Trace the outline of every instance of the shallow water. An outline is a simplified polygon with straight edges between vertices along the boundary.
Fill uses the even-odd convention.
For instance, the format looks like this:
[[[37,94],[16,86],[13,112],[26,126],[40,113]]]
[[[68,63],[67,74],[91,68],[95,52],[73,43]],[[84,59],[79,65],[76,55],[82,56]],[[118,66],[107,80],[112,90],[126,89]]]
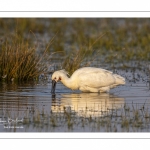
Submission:
[[[138,74],[138,70],[134,76],[135,80],[132,81],[133,77],[133,73],[123,71],[117,72],[125,77],[126,77],[127,83],[125,86],[120,86],[116,88],[110,90],[110,93],[82,93],[79,91],[74,91],[70,90],[60,83],[57,84],[55,96],[50,94],[51,88],[51,83],[46,81],[42,81],[37,84],[27,84],[17,85],[13,83],[9,84],[3,83],[0,88],[0,131],[3,132],[146,132],[150,131],[149,122],[150,124],[150,94],[149,85],[142,80],[146,80],[147,76],[141,73],[140,72],[141,78]],[[136,121],[136,111],[138,115],[138,117]],[[129,108],[126,113],[125,108]],[[127,123],[124,119],[128,119]]]

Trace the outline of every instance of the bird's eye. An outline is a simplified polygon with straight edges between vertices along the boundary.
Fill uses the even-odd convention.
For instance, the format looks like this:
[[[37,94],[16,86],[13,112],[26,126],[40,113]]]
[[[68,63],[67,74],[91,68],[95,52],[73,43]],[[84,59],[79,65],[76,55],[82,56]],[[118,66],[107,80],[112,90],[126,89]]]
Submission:
[[[57,77],[53,78],[56,79],[56,78]]]

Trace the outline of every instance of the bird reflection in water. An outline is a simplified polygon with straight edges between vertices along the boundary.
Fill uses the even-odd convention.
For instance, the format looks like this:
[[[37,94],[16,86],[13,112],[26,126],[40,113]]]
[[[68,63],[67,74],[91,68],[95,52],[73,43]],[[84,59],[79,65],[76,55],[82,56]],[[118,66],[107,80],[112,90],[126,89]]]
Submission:
[[[107,93],[81,93],[75,94],[62,94],[60,99],[54,98],[53,96],[53,101],[51,106],[51,110],[54,112],[63,112],[64,108],[71,110],[72,112],[76,112],[78,116],[88,117],[92,116],[94,117],[98,117],[103,116],[109,113],[110,110],[114,109],[118,109],[122,107],[124,103],[124,98],[118,97],[114,95]]]

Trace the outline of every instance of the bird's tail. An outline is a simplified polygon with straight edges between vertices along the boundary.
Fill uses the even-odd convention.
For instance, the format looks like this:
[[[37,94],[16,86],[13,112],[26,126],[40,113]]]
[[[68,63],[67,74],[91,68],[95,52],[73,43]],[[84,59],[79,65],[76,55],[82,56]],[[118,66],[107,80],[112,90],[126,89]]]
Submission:
[[[115,74],[114,75],[116,82],[115,84],[118,85],[124,85],[125,83],[125,78],[119,75]]]

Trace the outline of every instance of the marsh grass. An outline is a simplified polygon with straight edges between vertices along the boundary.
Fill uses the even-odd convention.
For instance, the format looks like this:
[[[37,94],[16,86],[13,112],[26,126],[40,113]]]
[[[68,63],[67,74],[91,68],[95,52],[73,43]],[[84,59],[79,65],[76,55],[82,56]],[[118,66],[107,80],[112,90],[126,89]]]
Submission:
[[[86,56],[86,50],[85,52],[82,48],[78,50],[76,50],[74,51],[67,56],[64,60],[62,64],[62,68],[68,71],[70,75],[76,70],[82,66],[84,66],[83,63],[84,60]]]
[[[146,129],[150,130],[150,121],[149,108],[143,109],[143,116],[140,112],[141,108],[136,107],[132,107],[130,108],[131,114],[127,113],[128,111],[129,106],[125,103],[124,107],[118,109],[112,108],[108,113],[104,112],[105,115],[99,116],[94,116],[94,114],[89,116],[84,113],[83,111],[83,115],[77,112],[73,112],[73,110],[66,107],[64,107],[66,108],[61,110],[57,109],[54,111],[49,113],[44,110],[44,107],[40,110],[37,108],[33,114],[28,108],[25,112],[23,122],[18,123],[16,124],[12,123],[11,125],[17,126],[19,125],[23,125],[25,129],[29,128],[33,124],[33,128],[40,129],[40,131],[43,131],[43,129],[47,129],[49,132],[50,128],[53,131],[57,131],[57,129],[61,129],[61,132],[64,128],[72,131],[73,131],[77,129],[83,130],[88,129],[88,131],[92,131],[113,132],[121,132],[119,131],[128,132],[132,131],[135,132],[141,130],[141,131]],[[12,118],[13,119],[17,118],[17,116],[12,117],[12,112],[8,110],[5,117],[8,116]],[[87,105],[87,112],[91,110],[89,108]],[[45,112],[43,116],[43,111]],[[118,115],[114,114],[116,112]],[[102,110],[98,110],[101,111],[102,114]]]
[[[45,58],[46,48],[44,52],[43,51],[43,55],[37,54],[37,47],[34,45],[29,41],[24,39],[23,37],[16,33],[17,34],[10,35],[10,37],[6,38],[6,39],[0,46],[0,81],[8,81],[6,82],[15,81],[24,81],[33,80],[37,79],[39,75],[43,72],[45,68],[45,64],[42,62]]]
[[[76,70],[80,68],[81,67],[83,67],[90,66],[90,65],[94,60],[95,58],[96,60],[96,55],[95,55],[97,51],[93,48],[94,44],[96,44],[105,34],[105,33],[101,35],[96,38],[96,40],[95,40],[89,45],[83,45],[78,48],[79,49],[74,48],[68,55],[65,56],[67,56],[64,60],[62,64],[62,68],[68,71],[70,75]]]

